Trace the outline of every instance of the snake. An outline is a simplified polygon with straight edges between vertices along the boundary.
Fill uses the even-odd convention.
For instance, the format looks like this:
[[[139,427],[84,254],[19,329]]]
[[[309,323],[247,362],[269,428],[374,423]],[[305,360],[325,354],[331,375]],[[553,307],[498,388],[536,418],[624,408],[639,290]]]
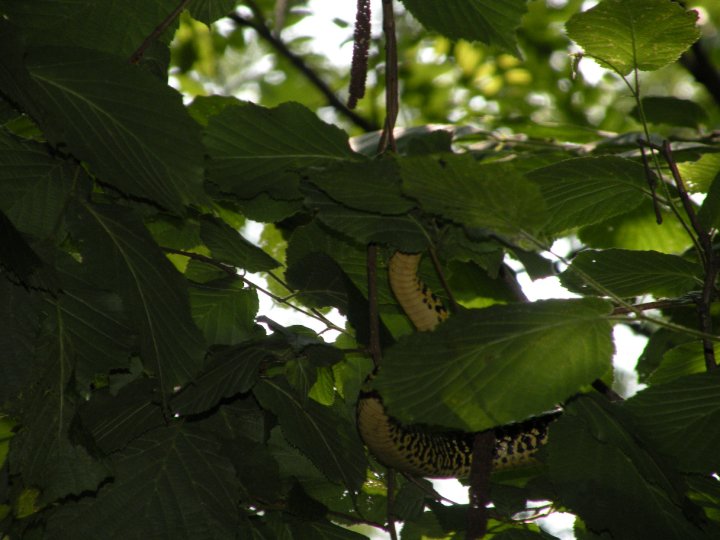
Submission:
[[[378,392],[371,390],[365,390],[360,393],[357,404],[357,424],[360,435],[365,445],[381,464],[406,474],[431,478],[455,477],[462,478],[469,476],[472,464],[473,442],[477,433],[458,431],[429,431],[422,426],[406,425],[389,415]],[[391,289],[402,309],[418,331],[427,332],[432,331],[450,315],[442,302],[418,276],[418,269],[422,254],[396,251],[389,259],[388,274]],[[535,454],[547,442],[550,425],[559,415],[559,411],[553,411],[524,421],[492,428],[495,441],[492,458],[492,470],[497,471],[529,465],[536,462]]]

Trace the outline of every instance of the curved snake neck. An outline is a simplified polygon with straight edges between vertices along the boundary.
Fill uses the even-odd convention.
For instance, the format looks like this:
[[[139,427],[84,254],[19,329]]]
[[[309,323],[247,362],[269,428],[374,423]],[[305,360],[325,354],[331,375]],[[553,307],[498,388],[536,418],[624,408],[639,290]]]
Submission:
[[[404,425],[387,414],[381,398],[376,392],[362,392],[358,400],[357,409],[357,423],[359,432],[368,449],[385,465],[410,474],[428,477],[467,477],[470,472],[474,433],[456,432],[430,433],[417,427]],[[448,313],[443,304],[416,275],[421,255],[396,252],[390,259],[389,268],[390,285],[399,303],[418,331],[430,331],[447,318]],[[495,442],[493,458],[493,470],[505,469],[532,463],[534,454],[547,440],[550,423],[556,419],[560,413],[554,412],[518,423],[494,428]]]

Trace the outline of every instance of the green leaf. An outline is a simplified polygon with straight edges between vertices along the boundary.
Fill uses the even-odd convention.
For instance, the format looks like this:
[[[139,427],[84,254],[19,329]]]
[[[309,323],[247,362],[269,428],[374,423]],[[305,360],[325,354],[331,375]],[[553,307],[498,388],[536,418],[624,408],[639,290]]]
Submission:
[[[70,45],[100,50],[128,58],[163,19],[171,13],[178,3],[173,0],[159,0],[155,2],[147,2],[143,0],[127,0],[119,4],[113,0],[41,0],[30,2],[18,2],[11,0],[0,0],[0,9],[13,23],[23,28],[27,41],[34,44],[50,44],[58,46],[66,46]],[[172,32],[168,32],[159,37],[161,41],[167,44],[172,37]]]
[[[334,200],[350,208],[378,214],[393,215],[405,213],[412,209],[414,205],[412,201],[402,196],[400,181],[400,172],[397,163],[391,160],[381,160],[368,162],[350,162],[338,164],[311,175],[309,180]]]
[[[654,370],[649,378],[648,382],[653,385],[669,383],[681,377],[706,371],[706,367],[704,355],[703,345],[701,341],[691,341],[677,346],[670,349],[665,353],[659,366]]]
[[[119,294],[140,337],[140,352],[145,366],[155,372],[164,391],[170,392],[177,385],[183,385],[194,377],[201,367],[205,346],[201,333],[191,318],[186,282],[162,253],[140,221],[133,213],[121,207],[85,204],[76,208],[70,218],[69,224],[72,232],[79,241],[85,264],[102,280],[107,288]]]
[[[700,37],[697,25],[697,12],[685,9],[680,5],[669,0],[605,0],[591,9],[573,16],[566,25],[569,37],[578,43],[588,55],[611,68],[620,75],[626,75],[635,68],[647,71],[653,71],[673,62]]]
[[[40,362],[36,352],[36,341],[41,332],[44,316],[40,299],[21,285],[11,283],[4,272],[0,272],[0,348],[3,352],[3,361],[0,361],[0,380],[4,381],[0,386],[0,403],[9,403],[19,397],[37,372]]]
[[[58,337],[67,342],[66,351],[74,360],[74,375],[79,388],[89,388],[96,375],[107,375],[112,369],[127,368],[135,340],[118,296],[113,293],[89,289],[63,287],[63,293],[56,301],[48,302],[57,319]]]
[[[569,268],[561,274],[560,278],[563,285],[572,291],[584,294],[605,294],[593,288],[592,281],[620,297],[626,298],[650,293],[657,297],[668,296],[680,296],[692,290],[702,288],[702,267],[698,264],[674,255],[670,255],[652,251],[638,251],[614,249],[602,251],[587,250],[579,253],[573,260]]]
[[[22,415],[19,422],[17,435],[13,439],[9,454],[10,473],[19,476],[23,485],[27,487],[33,486],[41,490],[40,500],[44,505],[70,495],[78,496],[83,492],[96,490],[102,481],[111,475],[107,465],[91,456],[85,447],[70,439],[69,429],[75,410],[74,405],[65,393],[60,391],[63,372],[61,364],[66,367],[67,359],[63,357],[62,348],[50,351],[41,376],[36,379],[35,384],[24,389]]]
[[[572,158],[570,159],[532,171],[526,176],[538,184],[547,205],[549,220],[545,227],[549,233],[558,233],[574,228],[599,222],[637,207],[642,202],[644,193],[648,191],[644,167],[639,163],[615,156]]]
[[[17,139],[0,130],[0,208],[16,226],[22,232],[44,239],[57,231],[60,216],[63,211],[73,183],[73,177],[79,173],[78,166],[49,155],[46,146],[36,143]]]
[[[257,384],[253,391],[263,407],[277,415],[285,437],[311,460],[316,467],[331,481],[344,484],[349,490],[357,490],[365,479],[366,461],[362,444],[357,433],[354,420],[342,415],[338,406],[331,408],[320,405],[312,400],[299,399],[288,387],[277,380],[264,380]]]
[[[662,225],[658,225],[651,200],[647,200],[630,212],[613,217],[600,223],[582,228],[579,232],[579,237],[582,242],[589,246],[597,248],[609,248],[613,247],[637,250],[651,250],[666,253],[682,253],[692,246],[691,240],[682,225],[670,211],[662,209],[661,214],[663,221]]]
[[[423,210],[440,215],[469,227],[487,228],[502,234],[517,234],[521,231],[536,232],[545,221],[544,204],[538,189],[509,166],[496,164],[488,165],[479,164],[470,155],[448,155],[440,157],[421,157],[399,160],[403,182],[403,191],[418,200]]]
[[[248,392],[254,385],[258,379],[262,362],[273,357],[271,352],[258,346],[247,346],[243,345],[226,349],[214,354],[203,373],[192,383],[182,390],[180,394],[174,397],[171,403],[173,410],[184,416],[203,413],[215,407],[224,399],[234,397],[241,393]]]
[[[693,101],[671,97],[652,96],[642,98],[642,105],[646,120],[651,123],[664,124],[694,128],[707,121],[707,112],[700,105]],[[642,119],[636,106],[631,113],[633,117],[641,123]]]
[[[203,201],[202,180],[203,156],[199,126],[191,119],[182,105],[181,96],[146,72],[110,55],[83,49],[56,49],[35,49],[28,53],[27,66],[35,85],[28,98],[41,103],[48,116],[38,119],[43,130],[53,144],[66,147],[72,154],[90,164],[94,173],[124,192],[151,199],[177,213],[183,213],[183,206]]]
[[[720,224],[720,170],[716,175],[698,212],[698,218],[703,226],[707,229],[717,229]]]
[[[205,134],[205,143],[209,154],[208,175],[210,180],[218,185],[222,191],[233,193],[242,199],[251,199],[263,191],[274,198],[287,200],[299,198],[297,170],[301,168],[351,159],[355,156],[348,143],[347,135],[338,128],[322,122],[310,111],[297,103],[285,103],[274,109],[268,109],[248,103],[225,107],[210,119]]]
[[[692,192],[707,192],[712,189],[711,187],[715,179],[720,173],[720,153],[708,152],[703,154],[695,161],[686,161],[677,164],[683,180],[687,185],[687,189]]]
[[[626,413],[597,398],[582,397],[569,404],[562,418],[552,425],[546,460],[549,470],[549,476],[558,495],[556,500],[578,515],[585,523],[588,529],[598,534],[605,530],[617,539],[654,538],[681,538],[696,539],[713,537],[711,532],[701,530],[699,511],[686,500],[677,473],[637,443],[634,425]]]
[[[506,0],[502,2],[491,0],[448,0],[440,4],[432,0],[402,0],[409,11],[426,27],[454,39],[477,40],[517,55],[517,43],[514,32],[520,25],[522,16],[527,12],[525,0]]]
[[[165,418],[158,403],[159,399],[155,381],[143,377],[125,385],[115,396],[109,387],[93,392],[90,399],[82,403],[78,409],[78,415],[82,425],[100,451],[106,455],[122,450],[127,444],[154,429],[165,426]]]
[[[691,375],[663,384],[654,385],[639,393],[627,402],[625,406],[638,417],[638,427],[653,447],[669,456],[680,470],[688,472],[710,473],[716,471],[720,465],[720,457],[716,450],[720,442],[720,380],[715,372]]]
[[[251,272],[268,271],[281,265],[274,259],[260,248],[246,240],[239,232],[223,221],[210,216],[204,216],[202,221],[200,234],[202,239],[211,251],[213,257],[221,261],[247,270]]]
[[[188,8],[194,19],[209,24],[225,16],[236,6],[236,0],[192,0],[188,6]]]
[[[426,250],[428,242],[427,237],[418,221],[407,215],[400,215],[388,216],[356,210],[336,203],[318,191],[309,191],[305,204],[316,214],[318,219],[330,228],[350,238],[359,244],[378,243],[389,245],[406,252],[414,252]]]
[[[154,430],[130,443],[115,461],[116,479],[95,497],[82,499],[76,503],[68,502],[51,515],[45,533],[47,539],[93,538],[100,529],[105,538],[153,537],[160,539],[179,539],[202,538],[231,539],[236,537],[239,515],[237,508],[238,484],[233,468],[228,458],[220,454],[220,445],[211,435],[178,422],[166,428]]]
[[[206,341],[211,344],[235,344],[249,339],[254,333],[254,320],[259,307],[257,292],[253,289],[245,289],[243,280],[232,278],[227,278],[216,281],[190,286],[190,301],[193,319],[198,327],[203,331]]]
[[[608,304],[600,300],[585,299],[581,300],[550,300],[527,304],[496,306],[480,310],[468,310],[454,315],[432,332],[414,334],[400,341],[385,352],[382,369],[372,384],[381,394],[390,413],[406,423],[424,423],[473,431],[520,420],[551,408],[566,399],[584,385],[599,377],[609,369],[613,350],[610,324],[605,318],[609,310]]]

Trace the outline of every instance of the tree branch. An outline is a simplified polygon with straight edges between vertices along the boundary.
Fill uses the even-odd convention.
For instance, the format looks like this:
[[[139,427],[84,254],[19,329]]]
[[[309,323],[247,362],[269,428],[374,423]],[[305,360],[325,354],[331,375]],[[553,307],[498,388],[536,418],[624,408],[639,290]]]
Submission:
[[[253,7],[253,3],[247,2],[253,12],[255,20],[244,17],[237,13],[231,13],[227,17],[239,26],[251,28],[263,39],[269,43],[276,51],[284,57],[297,69],[302,73],[305,77],[327,100],[330,105],[360,128],[366,131],[376,131],[378,127],[349,108],[337,97],[333,91],[302,58],[291,51],[287,45],[268,28],[257,6]]]
[[[176,8],[148,35],[142,43],[133,53],[130,58],[130,64],[137,64],[142,58],[145,52],[149,47],[170,25],[182,12],[190,2],[190,0],[181,0]]]
[[[397,46],[394,15],[393,0],[382,0],[383,12],[383,33],[385,37],[386,61],[385,87],[386,97],[386,118],[378,147],[378,153],[383,154],[388,148],[396,153],[397,149],[394,134],[394,130],[399,110],[398,73]]]

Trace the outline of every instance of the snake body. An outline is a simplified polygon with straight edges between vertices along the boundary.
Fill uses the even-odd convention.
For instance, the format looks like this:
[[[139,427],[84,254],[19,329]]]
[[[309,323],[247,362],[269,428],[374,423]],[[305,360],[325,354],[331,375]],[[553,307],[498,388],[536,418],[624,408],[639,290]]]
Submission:
[[[467,477],[470,472],[474,433],[456,432],[428,432],[416,427],[404,425],[387,414],[381,398],[376,392],[362,392],[359,398],[357,408],[357,421],[359,433],[368,449],[385,465],[409,474],[427,477]],[[418,331],[431,331],[449,315],[442,303],[418,277],[417,270],[422,255],[396,252],[390,259],[389,268],[390,285],[399,303]],[[550,424],[556,419],[559,413],[550,413],[522,422],[494,428],[495,444],[493,455],[493,470],[500,470],[532,463],[534,454],[547,441]]]

